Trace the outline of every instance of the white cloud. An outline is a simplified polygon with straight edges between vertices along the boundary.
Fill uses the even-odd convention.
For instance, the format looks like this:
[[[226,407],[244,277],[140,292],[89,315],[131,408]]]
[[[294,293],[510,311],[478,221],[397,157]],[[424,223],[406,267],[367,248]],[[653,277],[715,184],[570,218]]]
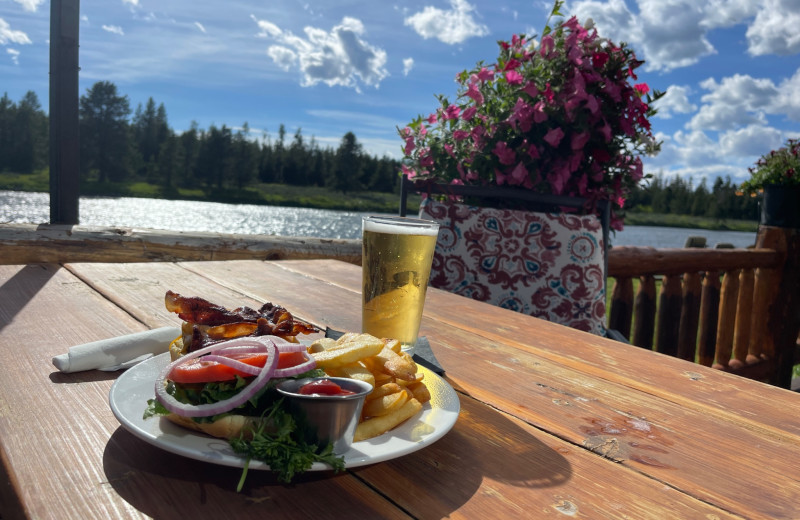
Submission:
[[[718,53],[707,36],[713,29],[736,26],[742,24],[747,25],[748,52],[755,56],[768,54],[789,55],[800,52],[800,33],[796,29],[800,24],[800,3],[796,0],[711,0],[700,2],[693,0],[637,0],[638,14],[629,9],[624,0],[580,0],[570,5],[570,11],[575,13],[582,21],[590,17],[594,19],[600,34],[616,42],[625,41],[633,45],[646,61],[645,69],[666,71],[697,64],[701,59]]]
[[[767,0],[764,8],[759,11],[752,25],[749,26],[746,34],[749,46],[748,52],[756,56],[769,54],[790,55],[800,52],[800,33],[796,30],[800,25],[800,3],[796,0]]]
[[[12,0],[21,5],[25,11],[36,12],[39,5],[43,4],[45,0]]]
[[[267,53],[279,67],[286,71],[288,71],[297,60],[297,54],[290,49],[276,45],[268,47]]]
[[[122,36],[124,36],[124,32],[122,28],[118,26],[108,25],[103,24],[102,27],[103,30],[110,33],[115,34]]]
[[[763,6],[764,0],[705,0],[704,5],[705,16],[702,22],[703,26],[710,28],[725,27],[731,27],[755,16]]]
[[[737,74],[730,77],[724,78],[720,84],[712,78],[701,82],[700,86],[710,92],[701,98],[704,104],[687,125],[690,129],[699,130],[729,130],[751,125],[766,125],[766,114],[775,112],[773,106],[780,91],[770,79],[759,79],[746,75]]]
[[[480,37],[489,34],[488,27],[475,21],[472,13],[475,8],[465,0],[450,0],[451,10],[444,10],[427,5],[423,10],[405,18],[405,25],[411,26],[419,35],[426,39],[435,37],[444,43],[451,45],[461,43],[471,37]]]
[[[721,135],[719,141],[721,153],[725,156],[730,157],[749,157],[761,155],[767,150],[771,150],[780,147],[784,140],[783,134],[779,129],[758,125],[752,125],[746,127],[731,131],[726,132]]]
[[[779,94],[775,101],[774,110],[778,113],[783,114],[791,120],[796,121],[800,121],[800,69],[798,69],[793,76],[782,81],[778,88]]]
[[[403,59],[403,74],[404,76],[408,76],[408,75],[413,68],[414,66],[414,59],[409,57],[410,58],[407,58]]]
[[[698,107],[689,101],[689,96],[692,90],[687,86],[670,85],[667,89],[663,97],[656,102],[655,106],[658,110],[656,117],[664,119],[670,119],[674,113],[683,114],[693,113]]]
[[[9,24],[4,19],[0,18],[0,44],[5,45],[9,43],[24,44],[31,44],[32,42],[24,31],[12,30]]]
[[[257,36],[276,40],[277,44],[269,47],[267,52],[274,62],[285,70],[297,65],[302,74],[301,86],[312,86],[322,82],[330,86],[338,85],[355,88],[358,92],[360,83],[377,87],[388,74],[385,68],[387,57],[385,51],[371,45],[362,38],[366,31],[360,20],[345,16],[341,22],[330,31],[308,26],[304,28],[305,38],[299,37],[288,31],[284,31],[269,21],[257,19],[251,15],[261,31]]]
[[[205,29],[204,25],[199,22],[195,21],[194,24],[202,33],[206,33],[206,29]]]
[[[129,4],[133,6],[139,6],[139,0],[122,0],[122,3],[125,4]]]
[[[18,50],[9,48],[5,50],[10,57],[12,61],[15,65],[19,65],[19,57],[20,53]]]

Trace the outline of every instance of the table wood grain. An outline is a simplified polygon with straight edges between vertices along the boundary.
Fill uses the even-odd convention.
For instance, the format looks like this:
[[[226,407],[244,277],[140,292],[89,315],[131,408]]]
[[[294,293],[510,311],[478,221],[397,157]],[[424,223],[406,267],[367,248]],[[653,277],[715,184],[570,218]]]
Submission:
[[[800,395],[435,290],[429,290],[421,334],[427,336],[461,402],[462,412],[453,430],[431,446],[407,456],[334,475],[330,472],[308,473],[290,485],[279,484],[268,472],[250,472],[243,493],[234,492],[241,471],[172,455],[135,438],[118,424],[108,405],[108,391],[119,373],[92,371],[66,375],[56,371],[49,360],[73,345],[180,322],[162,303],[167,289],[232,307],[273,301],[317,326],[351,331],[360,329],[360,268],[341,261],[312,260],[271,262],[248,261],[0,266],[0,497],[0,519],[11,518],[411,518],[798,518],[800,491]]]

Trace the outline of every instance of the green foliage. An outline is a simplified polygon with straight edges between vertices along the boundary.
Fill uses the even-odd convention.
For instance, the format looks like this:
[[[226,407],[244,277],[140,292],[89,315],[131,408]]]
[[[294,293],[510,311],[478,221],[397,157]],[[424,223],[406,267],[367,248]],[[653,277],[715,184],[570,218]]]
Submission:
[[[0,100],[0,171],[11,171],[27,174],[31,174],[45,167],[48,161],[49,139],[48,119],[42,108],[37,96],[33,91],[28,91],[18,103],[11,101],[6,92]]]
[[[674,225],[678,227],[708,227],[704,225],[681,225],[676,216],[680,215],[691,216],[701,222],[705,219],[713,222],[713,229],[725,228],[724,223],[733,220],[757,221],[759,211],[757,198],[743,195],[730,178],[717,178],[710,190],[704,180],[695,188],[691,179],[687,180],[678,176],[668,179],[657,175],[645,186],[632,191],[625,204],[629,217],[626,224],[644,225],[641,215],[647,213],[670,215],[675,222],[659,225]],[[659,216],[660,222],[665,220]]]
[[[144,190],[166,196],[220,199],[266,203],[281,203],[281,198],[247,189],[258,183],[285,183],[300,187],[326,187],[346,192],[373,191],[388,193],[397,192],[399,162],[388,158],[372,157],[364,153],[354,134],[348,131],[339,150],[320,147],[314,137],[306,138],[299,127],[289,141],[284,124],[279,126],[278,139],[273,141],[268,133],[254,135],[246,122],[238,129],[225,126],[200,129],[195,121],[185,132],[176,133],[169,127],[166,107],[150,97],[145,105],[139,104],[131,117],[130,101],[110,82],[96,82],[80,99],[80,132],[81,190],[84,194],[137,195],[141,188],[134,188],[132,182],[160,187]],[[7,94],[0,98],[0,171],[30,174],[48,167],[48,119],[32,90],[18,103],[11,101]],[[31,189],[40,183],[20,181],[14,189]],[[345,209],[352,209],[355,204],[347,203]],[[293,195],[294,205],[301,205]],[[46,187],[31,191],[48,191]]]
[[[777,150],[773,150],[759,158],[754,167],[748,168],[752,177],[742,184],[742,190],[748,193],[752,193],[762,190],[767,185],[800,185],[800,140],[794,139],[788,139],[784,147]]]

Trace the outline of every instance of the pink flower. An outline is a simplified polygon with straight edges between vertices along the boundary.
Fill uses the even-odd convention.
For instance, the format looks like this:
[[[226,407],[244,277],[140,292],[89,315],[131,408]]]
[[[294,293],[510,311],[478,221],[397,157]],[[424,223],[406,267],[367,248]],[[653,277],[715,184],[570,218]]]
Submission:
[[[526,93],[530,96],[532,97],[536,97],[538,95],[539,91],[534,82],[530,81],[529,81],[522,90],[522,91]]]
[[[518,98],[512,114],[508,119],[509,123],[516,129],[518,125],[524,132],[528,132],[531,128],[534,114],[533,108],[525,102],[522,98]]]
[[[523,184],[528,178],[528,172],[523,163],[521,161],[512,171],[510,175],[511,179],[508,184],[513,184],[518,185]]]
[[[485,128],[482,126],[477,126],[472,129],[471,134],[474,146],[477,150],[483,148],[485,141],[484,137],[485,133]]]
[[[599,104],[596,97],[589,95],[586,100],[587,102],[585,106],[589,110],[592,115],[596,115],[600,108]]]
[[[436,113],[432,113],[428,116],[427,121],[428,123],[432,125],[436,123],[438,119],[438,115]]]
[[[466,95],[475,101],[478,106],[482,105],[484,102],[484,96],[480,91],[478,86],[477,81],[471,81],[469,85],[467,90]],[[474,74],[473,77],[478,78]]]
[[[458,119],[459,114],[461,109],[456,105],[448,105],[442,117],[446,120],[453,119]]]
[[[545,111],[545,103],[542,101],[538,101],[534,106],[534,122],[538,124],[546,121],[548,117]]]
[[[506,165],[511,165],[515,163],[516,159],[515,152],[507,146],[507,143],[503,141],[498,141],[492,151],[499,159],[500,163]]]
[[[571,144],[571,150],[582,150],[588,141],[590,137],[590,132],[582,132],[580,133],[572,135]]]
[[[553,147],[557,147],[560,143],[564,136],[564,132],[559,128],[553,128],[544,136],[544,140]]]
[[[495,79],[494,78],[494,72],[490,70],[485,67],[482,67],[478,73],[477,76],[479,80],[483,82],[487,81]]]
[[[552,104],[554,100],[554,94],[551,87],[549,81],[546,85],[545,89],[542,93],[542,95],[546,98],[547,102]]]
[[[453,136],[454,140],[459,141],[461,141],[470,137],[470,132],[469,132],[465,130],[457,130],[453,132]]]
[[[521,64],[519,60],[512,58],[506,64],[504,68],[504,71],[508,71],[517,69]]]
[[[457,158],[456,157],[453,151],[453,145],[448,143],[443,146],[445,150],[448,154],[450,156],[453,158]]]
[[[555,47],[555,41],[551,35],[546,35],[548,36],[543,37],[541,41],[540,48],[540,55],[543,57],[547,57],[551,53],[552,53]]]
[[[421,167],[425,168],[429,168],[433,166],[434,162],[433,158],[430,154],[430,148],[424,148],[420,149],[419,156],[419,163]]]
[[[597,52],[592,55],[592,61],[595,68],[601,68],[608,62],[609,58],[608,53],[602,52]]]
[[[554,194],[562,194],[565,186],[570,176],[569,169],[562,163],[554,167],[547,177],[551,185]]]
[[[405,165],[401,165],[401,169],[403,174],[407,176],[410,179],[416,177],[417,173],[415,170],[409,168]]]
[[[468,108],[464,111],[462,115],[462,119],[465,121],[471,121],[472,119],[475,115],[477,111],[476,107],[473,106]]]
[[[406,135],[405,139],[405,143],[404,153],[406,156],[410,155],[413,150],[414,150],[416,146],[413,134],[410,128],[406,127],[404,130],[405,135]]]
[[[647,94],[650,90],[648,85],[644,83],[642,83],[634,85],[634,87],[639,96],[642,96]]]
[[[505,78],[509,85],[517,85],[521,84],[523,80],[523,76],[514,70],[506,71]]]

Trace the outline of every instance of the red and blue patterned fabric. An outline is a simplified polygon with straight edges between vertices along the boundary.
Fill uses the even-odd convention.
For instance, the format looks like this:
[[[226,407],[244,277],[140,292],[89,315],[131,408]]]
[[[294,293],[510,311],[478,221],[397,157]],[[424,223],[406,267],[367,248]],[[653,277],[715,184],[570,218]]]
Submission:
[[[440,222],[440,229],[433,261],[430,284],[434,287],[599,335],[605,334],[605,287],[603,230],[598,216],[482,208],[455,203],[444,203],[426,197],[421,206],[420,217]]]

